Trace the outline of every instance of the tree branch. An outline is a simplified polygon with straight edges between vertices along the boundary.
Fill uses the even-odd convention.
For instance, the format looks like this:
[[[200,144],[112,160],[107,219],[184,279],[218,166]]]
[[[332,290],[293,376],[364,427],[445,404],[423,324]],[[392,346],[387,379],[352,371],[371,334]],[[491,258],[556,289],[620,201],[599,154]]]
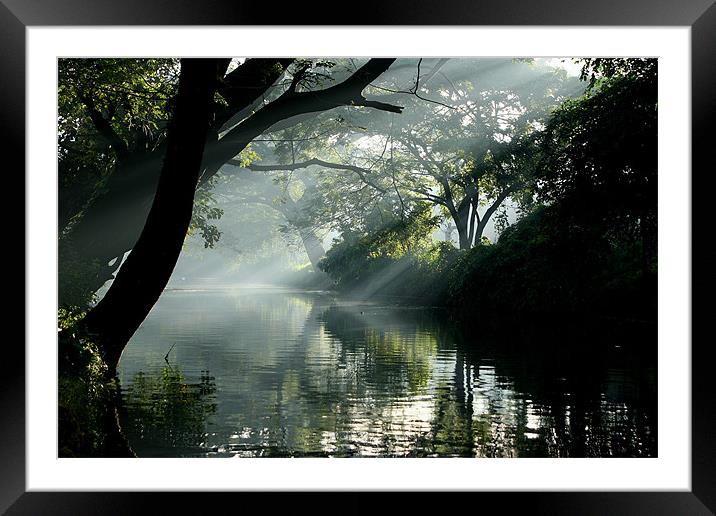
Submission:
[[[254,171],[290,171],[316,166],[333,169],[351,171],[357,174],[363,182],[381,193],[386,193],[386,189],[374,183],[365,176],[371,173],[371,171],[358,166],[327,162],[316,158],[313,158],[306,161],[292,164],[280,165],[282,164],[268,165],[263,165],[251,164],[244,168]],[[227,163],[236,166],[241,166],[240,161],[235,159],[230,159]]]
[[[275,123],[290,117],[307,113],[327,110],[341,106],[362,106],[385,110],[389,109],[393,112],[402,112],[402,107],[369,101],[362,96],[362,90],[373,80],[388,69],[395,59],[381,59],[370,60],[351,76],[341,83],[322,90],[306,92],[287,92],[274,101],[267,105],[232,129],[214,145],[207,149],[207,171],[202,178],[203,181],[215,173],[221,165],[231,159],[244,149],[254,138],[266,131]]]
[[[351,105],[354,105],[366,107],[371,107],[380,110],[395,113],[402,113],[404,108],[400,106],[390,104],[375,100],[369,100],[362,97],[362,102],[351,103]]]
[[[78,94],[80,99],[86,107],[91,120],[99,133],[112,147],[116,152],[119,159],[124,159],[128,153],[128,149],[126,144],[122,138],[115,131],[108,120],[97,110],[93,99],[82,94]]]
[[[271,59],[255,58],[248,59],[242,64],[223,78],[218,91],[227,102],[228,106],[218,112],[213,125],[218,129],[231,119],[239,118],[248,114],[250,110],[255,109],[262,100],[263,96],[283,74],[294,59]]]
[[[510,187],[502,191],[495,200],[485,212],[482,218],[483,222],[486,224],[489,219],[493,214],[510,194],[514,192],[514,188]]]

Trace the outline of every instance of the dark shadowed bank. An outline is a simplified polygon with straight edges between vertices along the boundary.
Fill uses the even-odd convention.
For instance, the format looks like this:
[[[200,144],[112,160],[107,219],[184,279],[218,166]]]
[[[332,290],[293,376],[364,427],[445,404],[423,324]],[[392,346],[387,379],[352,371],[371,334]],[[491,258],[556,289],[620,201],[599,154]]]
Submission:
[[[398,257],[382,256],[375,251],[379,246],[373,241],[364,239],[332,248],[320,266],[328,273],[334,288],[355,298],[365,300],[380,296],[400,304],[441,307],[454,319],[465,320],[489,314],[507,321],[527,316],[580,317],[587,319],[611,319],[655,322],[657,314],[657,279],[656,258],[651,256],[647,270],[641,267],[641,243],[625,242],[615,243],[578,225],[565,225],[560,218],[559,207],[551,206],[537,211],[505,230],[497,244],[483,244],[468,250],[457,250],[451,244],[439,243]]]
[[[430,237],[437,223],[430,210],[419,207],[391,224],[352,233],[345,232],[318,266],[328,274],[337,289],[365,299],[375,295],[388,295],[419,304],[444,306],[458,319],[493,312],[509,319],[521,314],[565,314],[655,322],[657,313],[657,184],[656,171],[657,127],[656,92],[657,67],[656,60],[638,60],[628,63],[597,59],[582,71],[590,86],[582,97],[564,102],[550,118],[541,134],[529,146],[530,162],[533,169],[530,200],[521,219],[504,230],[495,244],[483,237],[470,249],[457,249],[449,242],[435,243]],[[597,80],[595,70],[604,75]]]

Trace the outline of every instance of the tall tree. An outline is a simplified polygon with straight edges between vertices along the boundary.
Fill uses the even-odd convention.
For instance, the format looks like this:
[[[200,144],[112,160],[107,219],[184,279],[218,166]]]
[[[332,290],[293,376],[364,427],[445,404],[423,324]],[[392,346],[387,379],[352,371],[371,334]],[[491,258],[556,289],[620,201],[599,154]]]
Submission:
[[[89,334],[93,336],[108,365],[114,369],[126,343],[152,308],[168,281],[179,254],[191,220],[195,190],[198,181],[207,134],[214,111],[214,96],[222,68],[227,67],[223,60],[182,59],[175,111],[167,133],[167,149],[159,180],[158,188],[143,230],[134,248],[105,297],[89,312],[83,322]]]
[[[563,71],[527,62],[507,59],[489,59],[479,61],[441,60],[420,66],[423,60],[411,61],[414,72],[411,85],[392,84],[385,98],[400,98],[405,107],[404,114],[397,118],[388,113],[370,118],[351,113],[351,123],[342,124],[318,142],[297,142],[289,136],[280,144],[279,163],[252,165],[253,170],[294,172],[322,177],[311,212],[328,214],[318,218],[322,224],[336,224],[344,206],[365,206],[367,202],[375,205],[376,197],[393,196],[404,217],[419,202],[428,202],[442,210],[445,216],[453,221],[461,248],[467,249],[480,242],[488,223],[509,198],[523,207],[533,200],[534,163],[537,150],[536,138],[553,108],[579,88],[577,79],[569,80]],[[351,209],[352,217],[346,227],[356,224],[357,210]],[[333,214],[327,213],[333,205]]]
[[[108,86],[100,80],[81,80],[94,75],[89,72],[67,86],[79,99],[85,99],[84,108],[88,116],[75,115],[89,122],[105,141],[108,156],[105,161],[110,172],[103,173],[95,193],[82,205],[81,212],[66,218],[74,223],[63,229],[63,236],[70,244],[70,248],[88,263],[95,263],[98,271],[94,288],[98,288],[119,267],[123,255],[133,248],[147,217],[157,185],[162,158],[166,150],[166,136],[159,122],[156,131],[143,132],[141,137],[123,134],[119,129],[128,120],[114,107],[116,96],[109,96],[104,103],[98,102],[97,88]],[[301,117],[340,106],[360,106],[400,113],[401,107],[365,97],[361,91],[392,65],[393,59],[371,59],[343,80],[324,88],[314,89],[316,83],[311,81],[313,64],[298,63],[286,81],[277,82],[294,60],[283,59],[251,59],[224,75],[217,88],[216,117],[207,131],[206,149],[201,167],[199,184],[205,184],[213,178],[224,163],[238,155],[252,140],[276,124],[287,127],[300,122]],[[118,90],[131,89],[120,80],[110,84],[110,89]],[[170,109],[174,100],[169,94],[164,102]]]
[[[488,222],[508,198],[521,202],[529,202],[531,197],[529,190],[533,179],[534,138],[545,122],[551,109],[559,104],[573,87],[562,72],[528,62],[505,59],[488,59],[470,63],[452,61],[440,71],[447,76],[454,76],[425,88],[406,109],[421,101],[423,108],[407,112],[411,115],[395,121],[384,135],[390,150],[385,163],[398,186],[419,200],[425,200],[439,206],[454,223],[458,235],[460,248],[467,249],[480,242]]]

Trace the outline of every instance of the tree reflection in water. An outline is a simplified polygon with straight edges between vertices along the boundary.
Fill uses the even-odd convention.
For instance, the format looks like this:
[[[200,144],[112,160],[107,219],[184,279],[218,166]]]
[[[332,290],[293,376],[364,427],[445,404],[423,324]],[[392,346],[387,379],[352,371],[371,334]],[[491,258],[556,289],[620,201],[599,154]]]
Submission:
[[[625,326],[579,323],[474,321],[464,329],[426,310],[346,302],[323,295],[272,292],[206,294],[202,301],[174,298],[170,310],[152,312],[157,328],[149,325],[125,354],[126,390],[127,421],[122,426],[140,456],[388,456],[558,457],[649,456],[656,455],[656,329],[650,326]],[[210,369],[221,381],[216,385],[206,372],[192,385],[174,368],[163,368],[160,375],[136,372],[167,348],[166,328],[171,327],[173,340],[180,332],[166,321],[177,321],[177,311],[187,326],[180,329],[189,344],[179,349],[180,363],[194,371]]]
[[[156,375],[149,375],[140,371],[135,374],[124,394],[124,417],[122,417],[122,431],[138,456],[142,457],[163,456],[193,456],[205,446],[207,434],[207,418],[216,412],[215,394],[216,388],[214,378],[210,376],[208,371],[202,372],[198,383],[189,384],[180,370],[167,364]]]

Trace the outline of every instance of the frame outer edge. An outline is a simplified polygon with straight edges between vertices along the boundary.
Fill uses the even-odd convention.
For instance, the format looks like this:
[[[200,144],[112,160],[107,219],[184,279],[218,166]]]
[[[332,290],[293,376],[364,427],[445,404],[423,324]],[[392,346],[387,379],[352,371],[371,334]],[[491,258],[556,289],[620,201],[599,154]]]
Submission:
[[[315,0],[307,10],[305,3],[285,3],[280,9],[268,10],[264,3],[253,0],[240,1],[218,0],[211,1],[193,0],[2,0],[25,25],[67,25],[295,25],[302,22],[312,25],[579,25],[596,25],[613,26],[642,25],[683,26],[690,25],[712,4],[714,0],[602,0],[598,2],[586,0],[556,0],[526,2],[522,0],[396,0],[362,0],[360,9],[351,9],[349,17],[338,15],[332,0]]]
[[[652,13],[657,12],[656,20],[652,14],[638,22],[633,19],[640,10],[631,10],[623,21],[611,23],[645,25],[654,24],[671,25],[692,23],[692,172],[699,168],[699,189],[693,188],[692,250],[693,270],[699,278],[693,289],[693,295],[713,292],[716,288],[716,276],[712,272],[716,257],[714,252],[707,253],[704,245],[693,239],[693,235],[708,235],[710,230],[704,206],[709,206],[711,194],[705,180],[713,181],[713,159],[710,154],[714,139],[712,116],[715,110],[716,78],[713,62],[716,45],[716,5],[711,1],[690,3],[687,9],[682,4],[679,16],[669,19],[674,10],[661,11],[658,5],[653,5]],[[14,0],[0,2],[0,68],[2,75],[0,82],[0,101],[2,108],[0,119],[0,149],[7,150],[7,155],[19,155],[19,168],[24,171],[25,97],[25,23],[55,25],[108,23],[104,15],[113,10],[103,1],[97,1],[98,7],[90,13],[71,9],[74,0],[63,0],[65,15],[56,17],[41,8],[50,6],[51,2],[26,0],[26,5]],[[7,345],[0,363],[0,412],[3,416],[0,435],[0,514],[4,512],[25,491],[25,364],[24,349]],[[711,348],[704,346],[692,346],[692,451],[692,480],[693,498],[687,494],[668,493],[676,498],[672,501],[697,498],[706,512],[712,512],[716,506],[716,455],[713,437],[716,433],[716,405],[713,396]],[[46,500],[46,510],[68,498],[76,500],[80,493],[31,496],[27,493],[16,503],[14,509],[27,508],[28,498]],[[129,12],[116,12],[114,23],[130,24],[152,23],[162,2],[156,2],[149,9],[151,15],[147,21],[147,5],[143,8],[145,19],[132,22]],[[183,24],[190,2],[182,1],[183,9],[165,12],[165,24]],[[257,13],[244,13],[228,7],[233,16],[224,17],[223,23],[246,23],[259,18]],[[596,502],[604,496],[543,493],[537,497],[542,500],[569,499],[576,495]],[[693,329],[700,328],[708,313],[705,304],[699,309],[693,307]],[[503,15],[487,16],[482,23],[490,25],[505,19]],[[214,24],[212,12],[195,21],[199,24]],[[661,498],[657,493],[632,493],[636,497]],[[381,23],[394,23],[395,12],[391,11]],[[511,24],[524,24],[523,16],[516,15]],[[434,10],[416,5],[415,13]],[[632,497],[616,494],[612,501]],[[593,16],[585,16],[584,24],[591,24]],[[548,23],[537,18],[531,23],[536,25]],[[105,501],[119,501],[117,496],[108,496]],[[437,23],[445,23],[444,15],[436,18]],[[21,190],[25,199],[24,173]],[[86,501],[99,497],[87,494]],[[571,24],[571,20],[563,20],[558,24]],[[461,23],[472,23],[470,16]],[[134,1],[128,0],[124,6],[131,6]],[[649,504],[636,503],[644,509]]]
[[[697,340],[697,330],[703,329],[703,336],[711,328],[707,321],[713,320],[713,294],[716,287],[716,274],[714,270],[716,255],[713,245],[708,249],[707,239],[713,239],[712,213],[708,211],[713,202],[715,168],[713,151],[716,134],[714,130],[714,117],[716,110],[716,7],[715,3],[692,25],[692,239],[692,277],[699,280],[692,283],[692,457],[692,492],[712,511],[716,513],[716,403],[714,397],[713,372],[716,359],[713,343],[713,336],[709,339],[702,336]]]
[[[25,490],[25,315],[6,319],[6,339],[0,366],[0,488],[0,513],[4,512]],[[11,196],[25,202],[25,26],[5,4],[0,4],[0,153],[6,159],[17,158],[11,166],[5,164],[3,178],[8,200]],[[17,287],[6,290],[13,295],[9,301],[14,310],[20,305],[25,310],[26,295],[24,283],[19,297]],[[26,273],[25,204],[22,213],[23,219],[22,234],[23,244],[19,251],[22,257],[22,271]],[[10,330],[21,325],[22,345],[18,343],[17,338],[10,337]],[[19,273],[14,276],[19,281]]]

